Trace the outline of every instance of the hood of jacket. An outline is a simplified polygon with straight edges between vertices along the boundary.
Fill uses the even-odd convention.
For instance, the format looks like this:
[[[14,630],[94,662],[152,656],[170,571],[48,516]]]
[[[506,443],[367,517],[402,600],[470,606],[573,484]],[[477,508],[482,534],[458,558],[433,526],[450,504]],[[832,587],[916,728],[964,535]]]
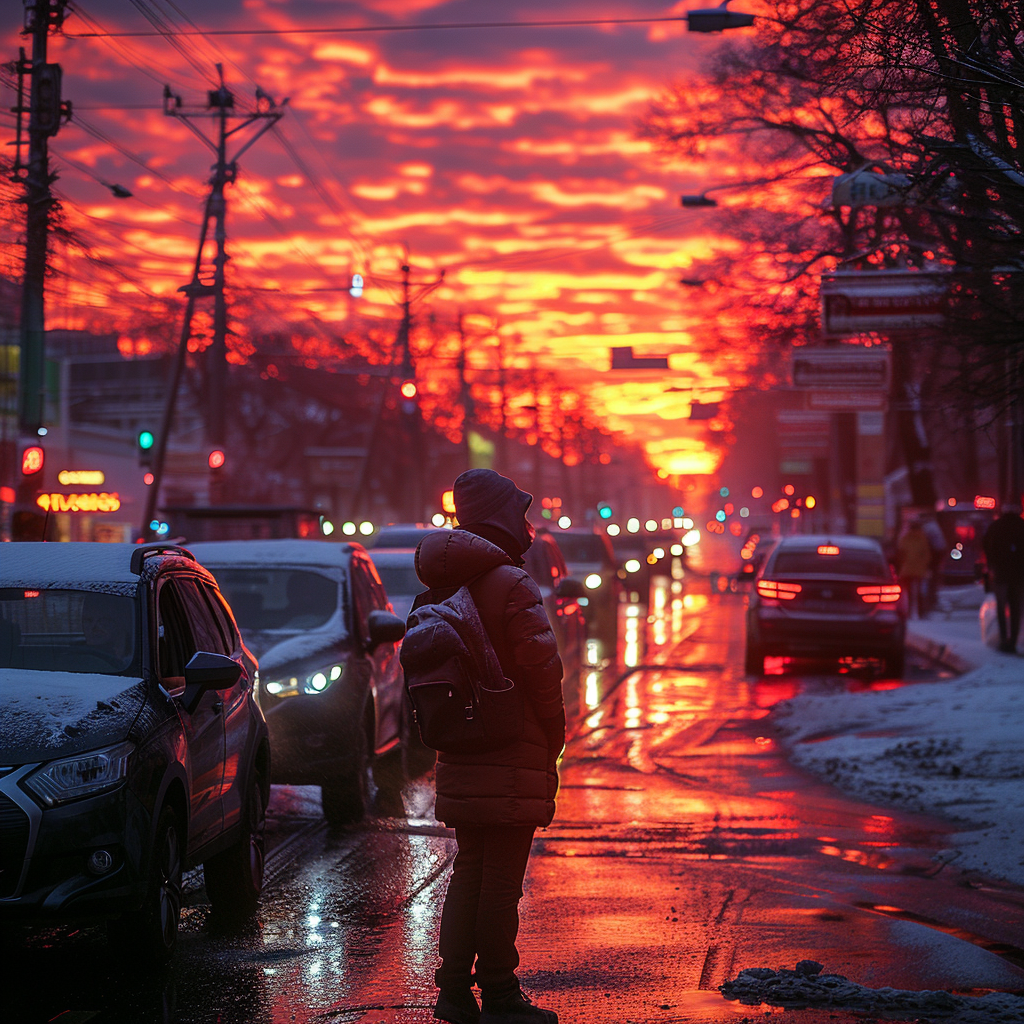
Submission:
[[[425,537],[418,546],[415,557],[415,569],[420,580],[431,589],[457,589],[484,572],[501,565],[514,565],[513,559],[502,549],[488,540],[466,530],[456,529],[452,530],[440,530]]]

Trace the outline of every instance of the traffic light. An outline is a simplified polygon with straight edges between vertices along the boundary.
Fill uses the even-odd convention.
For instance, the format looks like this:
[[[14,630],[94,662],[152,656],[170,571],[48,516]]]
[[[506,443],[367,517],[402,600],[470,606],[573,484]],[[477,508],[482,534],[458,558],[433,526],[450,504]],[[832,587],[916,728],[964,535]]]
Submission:
[[[613,512],[612,507],[606,502],[600,502],[597,507],[599,517],[604,520],[612,519]]]
[[[220,470],[224,467],[226,459],[225,452],[221,449],[213,449],[208,456],[208,466],[212,471],[216,471]]]
[[[153,432],[147,429],[141,429],[137,435],[137,448],[140,465],[148,467],[151,463],[155,441],[155,436]]]
[[[37,499],[44,488],[44,478],[45,452],[42,446],[31,441],[21,448],[20,467],[20,477],[16,490],[16,499],[11,520],[11,539],[17,541],[40,541],[44,539],[47,517],[37,504]]]
[[[404,414],[411,415],[417,410],[417,400],[418,389],[415,380],[407,378],[402,381],[400,388],[400,392],[402,399],[402,410]]]

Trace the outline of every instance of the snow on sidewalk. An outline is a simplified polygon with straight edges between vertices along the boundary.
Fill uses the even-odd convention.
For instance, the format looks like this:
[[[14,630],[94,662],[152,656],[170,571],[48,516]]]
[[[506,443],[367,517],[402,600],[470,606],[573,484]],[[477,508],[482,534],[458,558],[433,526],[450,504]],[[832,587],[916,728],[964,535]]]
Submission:
[[[981,643],[977,618],[957,621],[932,620],[910,624],[918,646],[942,645],[964,666],[979,665],[954,680],[905,686],[891,690],[825,695],[800,695],[775,707],[772,717],[793,762],[864,800],[930,813],[965,825],[953,838],[954,845],[939,856],[947,862],[1024,885],[1024,658],[996,653]]]

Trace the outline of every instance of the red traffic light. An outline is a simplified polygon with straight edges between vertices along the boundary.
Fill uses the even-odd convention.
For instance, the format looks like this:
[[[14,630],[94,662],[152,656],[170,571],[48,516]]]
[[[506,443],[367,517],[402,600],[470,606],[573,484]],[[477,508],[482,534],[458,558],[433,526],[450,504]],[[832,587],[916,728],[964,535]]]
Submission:
[[[225,454],[223,450],[215,449],[208,455],[208,464],[211,469],[219,469],[223,467],[225,463]]]
[[[44,464],[44,449],[36,444],[25,448],[22,453],[21,470],[22,474],[27,476],[40,472]]]

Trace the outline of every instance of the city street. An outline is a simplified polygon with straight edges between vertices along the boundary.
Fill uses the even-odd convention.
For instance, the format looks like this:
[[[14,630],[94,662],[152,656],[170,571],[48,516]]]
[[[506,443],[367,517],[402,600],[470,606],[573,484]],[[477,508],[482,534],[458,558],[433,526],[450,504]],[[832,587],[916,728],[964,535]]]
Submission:
[[[952,825],[856,802],[786,764],[773,739],[770,708],[798,691],[825,693],[898,683],[810,663],[790,672],[769,660],[767,676],[757,680],[742,676],[743,596],[689,594],[673,622],[655,623],[644,662],[636,671],[605,681],[590,713],[571,722],[556,822],[537,836],[522,907],[521,976],[527,991],[570,1023],[739,1020],[761,1010],[724,1000],[717,987],[750,967],[791,967],[808,959],[865,986],[969,992],[1024,989],[1024,892],[953,872],[932,860]],[[355,829],[330,834],[321,820],[316,788],[275,787],[271,803],[267,882],[257,925],[247,934],[222,934],[211,919],[199,870],[188,877],[182,940],[167,975],[152,978],[112,961],[100,928],[33,934],[27,948],[7,954],[4,1020],[82,1022],[431,1021],[437,922],[455,842],[432,818],[429,778],[406,788],[406,818],[371,818]],[[941,671],[921,661],[909,665],[906,684],[927,686]],[[848,1019],[844,1013],[805,1010],[799,1021]]]

